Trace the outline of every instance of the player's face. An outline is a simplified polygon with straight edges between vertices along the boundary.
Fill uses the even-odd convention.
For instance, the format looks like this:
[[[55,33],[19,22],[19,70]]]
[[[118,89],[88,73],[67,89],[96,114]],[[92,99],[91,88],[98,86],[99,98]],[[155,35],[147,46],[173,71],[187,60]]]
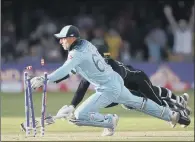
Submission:
[[[61,40],[60,38],[60,43],[64,49],[64,50],[68,50],[69,48],[69,46],[67,38],[62,38]]]
[[[68,50],[70,46],[70,39],[68,38],[62,38],[61,40],[60,38],[60,43],[64,49],[64,50]]]
[[[75,38],[71,37],[66,37],[68,38],[64,38],[60,39],[60,44],[63,46],[64,50],[69,50],[69,49],[71,45],[75,40]]]

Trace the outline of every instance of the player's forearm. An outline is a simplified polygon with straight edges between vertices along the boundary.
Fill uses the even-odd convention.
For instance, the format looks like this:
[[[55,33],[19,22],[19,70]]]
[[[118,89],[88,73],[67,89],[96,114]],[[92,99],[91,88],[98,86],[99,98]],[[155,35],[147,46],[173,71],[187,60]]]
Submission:
[[[58,83],[62,81],[67,79],[68,78],[73,74],[75,74],[75,71],[74,70],[70,70],[72,71],[66,76],[58,80],[57,80],[53,82]]]
[[[83,79],[82,79],[76,92],[75,93],[75,94],[72,100],[71,105],[74,105],[72,106],[77,107],[77,105],[81,102],[84,97],[84,95],[85,95],[88,88],[90,84],[87,80]]]
[[[66,70],[67,68],[63,66],[57,69],[57,70],[52,73],[48,75],[48,78],[49,82],[55,82],[56,80],[60,80],[61,79],[65,76],[67,76],[70,71],[71,70]]]
[[[58,83],[68,78],[69,78],[70,75],[68,73],[68,75],[58,80],[57,80],[53,82]]]
[[[59,80],[68,75],[75,66],[75,63],[74,62],[70,63],[72,62],[65,62],[65,64],[52,73],[48,75],[48,78],[49,82],[56,82],[54,81]]]
[[[56,82],[54,81],[59,80],[63,78],[63,77],[68,75],[71,71],[71,70],[75,69],[75,68],[80,62],[81,61],[79,57],[79,53],[73,52],[71,53],[73,54],[69,53],[69,56],[67,60],[62,66],[52,73],[48,75],[48,81],[51,82]]]

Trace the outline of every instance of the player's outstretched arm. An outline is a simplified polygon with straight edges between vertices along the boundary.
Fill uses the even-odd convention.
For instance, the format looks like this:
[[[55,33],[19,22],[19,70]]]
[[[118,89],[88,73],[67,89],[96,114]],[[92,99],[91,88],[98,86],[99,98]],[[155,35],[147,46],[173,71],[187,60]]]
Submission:
[[[58,80],[57,80],[53,82],[58,83],[64,80],[65,80],[70,77],[69,73],[68,75]]]
[[[164,13],[167,19],[170,24],[173,31],[173,33],[176,29],[177,27],[178,29],[178,24],[175,19],[172,12],[172,8],[168,5],[167,4],[164,8]]]
[[[52,73],[48,75],[48,78],[49,82],[56,82],[54,81],[59,80],[63,78],[63,77],[68,75],[71,71],[73,69],[81,62],[80,56],[81,53],[77,51],[70,51],[70,53],[69,53],[67,61],[62,65],[64,66],[62,66]]]
[[[76,73],[73,69],[68,75],[58,80],[57,80],[53,82],[58,83],[62,81],[67,79],[68,78],[73,74],[77,74]]]
[[[56,82],[54,81],[59,80],[66,76],[70,73],[73,68],[74,70],[76,66],[82,61],[80,57],[82,55],[80,55],[81,53],[77,51],[71,51],[69,54],[69,56],[67,60],[63,65],[64,66],[62,66],[52,73],[48,75],[48,82]],[[35,77],[31,79],[31,87],[34,89],[36,89],[42,86],[43,86],[44,78],[44,76],[39,76],[41,77]]]

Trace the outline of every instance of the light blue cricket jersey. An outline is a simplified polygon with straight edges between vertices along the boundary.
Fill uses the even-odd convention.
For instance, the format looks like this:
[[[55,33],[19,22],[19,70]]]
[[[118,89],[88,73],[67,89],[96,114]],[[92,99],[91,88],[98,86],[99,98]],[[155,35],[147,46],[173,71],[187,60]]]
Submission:
[[[113,73],[114,72],[110,65],[107,64],[103,58],[99,53],[96,48],[96,47],[86,40],[81,39],[77,41],[76,40],[76,45],[74,45],[72,50],[69,51],[68,57],[66,61],[62,66],[52,73],[48,75],[48,79],[53,82],[60,79],[69,74],[70,71],[71,73],[71,70],[74,70],[83,77],[96,87],[98,87],[104,84],[110,80],[111,80],[111,76]]]

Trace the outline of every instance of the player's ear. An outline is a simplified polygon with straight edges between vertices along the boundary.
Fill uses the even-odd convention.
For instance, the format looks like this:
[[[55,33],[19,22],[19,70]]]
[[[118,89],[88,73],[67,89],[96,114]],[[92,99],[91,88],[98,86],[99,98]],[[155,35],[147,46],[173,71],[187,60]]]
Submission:
[[[73,42],[74,41],[78,39],[76,37],[72,37]]]
[[[60,45],[62,42],[62,38],[60,38],[59,41]]]

